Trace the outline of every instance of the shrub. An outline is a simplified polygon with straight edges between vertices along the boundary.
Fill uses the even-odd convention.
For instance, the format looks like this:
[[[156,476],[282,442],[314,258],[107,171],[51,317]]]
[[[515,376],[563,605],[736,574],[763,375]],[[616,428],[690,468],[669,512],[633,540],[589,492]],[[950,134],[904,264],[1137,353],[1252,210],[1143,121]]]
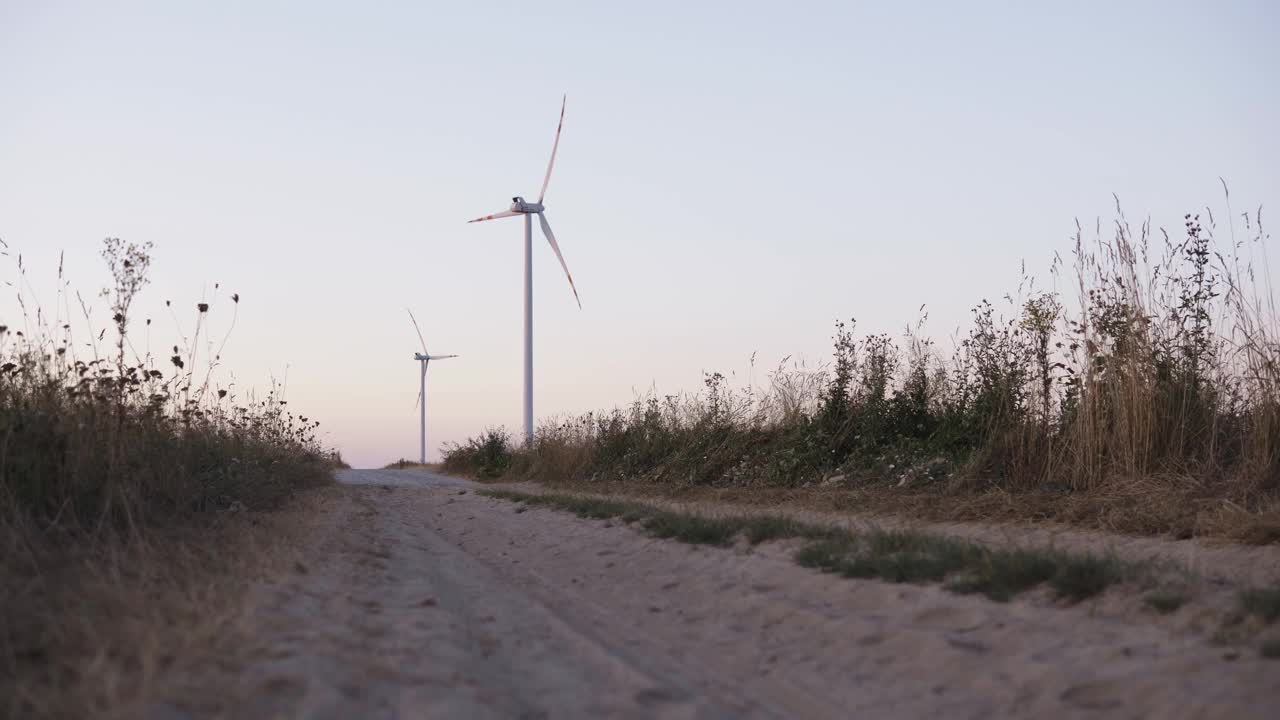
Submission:
[[[470,474],[482,479],[494,479],[503,476],[511,464],[513,456],[511,439],[505,428],[488,428],[478,437],[469,439],[465,445],[451,444],[445,448],[442,467],[447,472]]]

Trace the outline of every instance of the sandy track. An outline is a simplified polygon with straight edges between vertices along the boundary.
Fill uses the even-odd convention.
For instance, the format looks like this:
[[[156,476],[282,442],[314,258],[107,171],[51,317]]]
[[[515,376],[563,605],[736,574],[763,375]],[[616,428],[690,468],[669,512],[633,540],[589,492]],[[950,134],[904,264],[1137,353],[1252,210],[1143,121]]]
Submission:
[[[293,572],[264,582],[250,623],[256,641],[237,665],[220,703],[230,717],[384,718],[1091,717],[1231,718],[1270,717],[1280,699],[1280,664],[1209,646],[1203,636],[1092,615],[1087,605],[1059,609],[1032,602],[999,604],[929,588],[837,579],[797,567],[778,546],[732,550],[697,548],[646,538],[630,529],[481,497],[464,481],[411,471],[347,471],[339,477],[348,485],[333,489]]]

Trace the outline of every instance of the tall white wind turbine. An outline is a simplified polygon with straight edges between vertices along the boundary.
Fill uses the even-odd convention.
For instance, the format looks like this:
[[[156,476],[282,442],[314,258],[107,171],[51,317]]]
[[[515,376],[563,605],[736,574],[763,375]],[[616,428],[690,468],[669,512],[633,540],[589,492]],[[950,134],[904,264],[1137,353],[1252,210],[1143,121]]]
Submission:
[[[562,108],[550,159],[539,196],[536,202],[528,202],[518,196],[513,198],[510,209],[469,221],[473,223],[514,216],[524,215],[524,389],[523,415],[525,442],[531,441],[534,433],[533,416],[532,280],[532,217],[536,215],[543,233],[565,272],[580,310],[581,304],[569,270],[544,212],[544,200],[554,164],[562,127],[566,100],[562,98]]]
[[[414,359],[420,362],[420,390],[417,401],[420,412],[420,463],[425,464],[427,451],[426,436],[425,382],[428,368],[428,363],[432,360],[439,360],[459,357],[455,355],[429,355],[425,342],[411,310],[407,310],[422,345],[422,353],[414,353]]]

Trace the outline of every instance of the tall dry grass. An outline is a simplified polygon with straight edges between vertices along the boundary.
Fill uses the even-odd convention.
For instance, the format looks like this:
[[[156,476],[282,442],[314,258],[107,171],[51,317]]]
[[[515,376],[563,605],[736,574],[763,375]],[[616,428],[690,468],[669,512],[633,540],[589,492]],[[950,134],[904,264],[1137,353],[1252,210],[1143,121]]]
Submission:
[[[143,677],[159,662],[151,640],[165,623],[188,629],[209,569],[233,567],[237,551],[227,528],[254,511],[278,508],[300,489],[325,483],[338,456],[323,449],[313,420],[295,415],[274,389],[262,398],[238,398],[234,389],[217,384],[217,370],[239,306],[239,295],[191,304],[192,322],[185,332],[175,311],[181,341],[160,357],[134,347],[138,328],[149,339],[152,320],[134,318],[135,301],[148,283],[150,248],[108,239],[102,253],[114,281],[103,294],[111,316],[110,327],[84,337],[75,330],[92,324],[92,305],[71,289],[59,267],[57,301],[51,314],[33,302],[20,255],[16,264],[19,315],[0,325],[0,713],[15,717],[112,715],[144,695]],[[225,334],[210,333],[211,314],[230,313]]]
[[[1145,530],[1188,532],[1187,514],[1270,517],[1258,542],[1280,538],[1280,342],[1261,211],[1231,215],[1220,224],[1210,210],[1185,216],[1175,234],[1144,222],[1134,228],[1118,206],[1110,229],[1078,230],[1068,258],[1054,257],[1051,289],[1041,289],[1025,272],[1015,293],[974,306],[971,325],[948,354],[923,332],[923,317],[900,336],[857,334],[854,321],[836,323],[831,361],[818,369],[787,363],[770,373],[765,387],[731,388],[722,374],[707,374],[701,393],[640,397],[627,408],[543,422],[529,447],[515,447],[500,429],[463,445],[446,448],[445,469],[488,476],[583,482],[628,480],[682,486],[892,488],[900,492],[1037,494],[1036,513],[1042,513],[1046,493],[1077,509],[1081,497],[1110,498],[1133,513],[1158,517]]]

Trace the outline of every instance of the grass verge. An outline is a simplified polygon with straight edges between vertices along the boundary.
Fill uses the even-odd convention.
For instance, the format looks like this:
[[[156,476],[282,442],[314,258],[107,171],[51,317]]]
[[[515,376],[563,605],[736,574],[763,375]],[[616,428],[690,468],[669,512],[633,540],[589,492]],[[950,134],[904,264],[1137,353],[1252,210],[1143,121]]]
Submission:
[[[878,580],[895,583],[937,584],[956,594],[977,594],[997,602],[1006,602],[1021,594],[1043,586],[1060,602],[1075,604],[1101,595],[1110,587],[1126,583],[1143,589],[1142,604],[1161,615],[1173,613],[1192,599],[1185,574],[1168,577],[1170,567],[1157,561],[1127,562],[1108,554],[1064,551],[1052,548],[1005,548],[918,530],[882,529],[855,530],[801,521],[780,515],[752,514],[718,516],[667,509],[632,500],[554,492],[533,493],[495,488],[478,491],[483,496],[517,503],[516,513],[534,507],[569,512],[586,519],[619,520],[652,537],[697,545],[728,547],[740,541],[753,545],[771,541],[799,541],[793,560],[801,566],[848,578]],[[1252,588],[1238,592],[1239,611],[1227,614],[1216,636],[1229,643],[1250,643],[1250,638],[1239,631],[1250,616],[1263,626],[1280,621],[1280,588]],[[1258,648],[1262,657],[1280,658],[1280,639],[1264,639]]]
[[[1048,520],[1124,533],[1222,537],[1258,544],[1280,542],[1280,314],[1264,263],[1255,269],[1251,257],[1266,258],[1261,213],[1187,215],[1166,232],[1148,222],[1132,227],[1118,206],[1112,235],[1086,238],[1078,227],[1069,267],[1054,261],[1052,290],[1037,290],[1035,279],[1024,275],[1005,301],[979,301],[952,348],[943,350],[925,333],[924,320],[875,318],[876,326],[908,325],[903,336],[859,333],[853,321],[835,323],[830,361],[817,367],[784,360],[773,372],[748,371],[748,386],[733,387],[730,373],[708,372],[697,392],[649,393],[620,408],[541,421],[530,443],[516,442],[500,427],[444,449],[443,470],[479,478],[587,485],[625,482],[678,492],[687,489],[778,495],[811,491],[819,502],[848,502],[861,509],[935,520]]]
[[[794,553],[797,564],[846,577],[876,579],[899,583],[941,583],[952,592],[981,594],[998,602],[1034,588],[1046,584],[1059,599],[1075,603],[1099,594],[1111,585],[1136,576],[1137,569],[1110,556],[1071,554],[1049,549],[999,549],[964,540],[913,530],[881,530],[855,531],[807,523],[779,516],[761,515],[711,517],[702,514],[661,509],[638,502],[556,493],[530,493],[496,489],[480,491],[486,496],[527,505],[565,511],[588,519],[616,519],[635,524],[649,536],[692,544],[726,547],[740,538],[751,544],[777,540],[801,540],[804,544]]]
[[[170,672],[227,635],[246,576],[264,554],[247,539],[305,490],[327,484],[342,458],[322,448],[315,421],[294,413],[275,390],[262,397],[238,397],[233,384],[220,385],[216,372],[239,307],[239,294],[193,303],[194,318],[185,331],[175,312],[179,341],[160,358],[134,348],[150,346],[131,336],[137,295],[148,283],[150,248],[108,239],[102,251],[114,283],[106,291],[114,336],[103,346],[108,330],[77,335],[93,315],[82,300],[83,319],[70,317],[71,302],[60,264],[54,312],[47,312],[21,293],[31,287],[18,260],[18,319],[0,318],[0,717],[143,717]],[[212,317],[227,317],[225,333],[212,334]],[[146,318],[148,344],[153,324]]]

